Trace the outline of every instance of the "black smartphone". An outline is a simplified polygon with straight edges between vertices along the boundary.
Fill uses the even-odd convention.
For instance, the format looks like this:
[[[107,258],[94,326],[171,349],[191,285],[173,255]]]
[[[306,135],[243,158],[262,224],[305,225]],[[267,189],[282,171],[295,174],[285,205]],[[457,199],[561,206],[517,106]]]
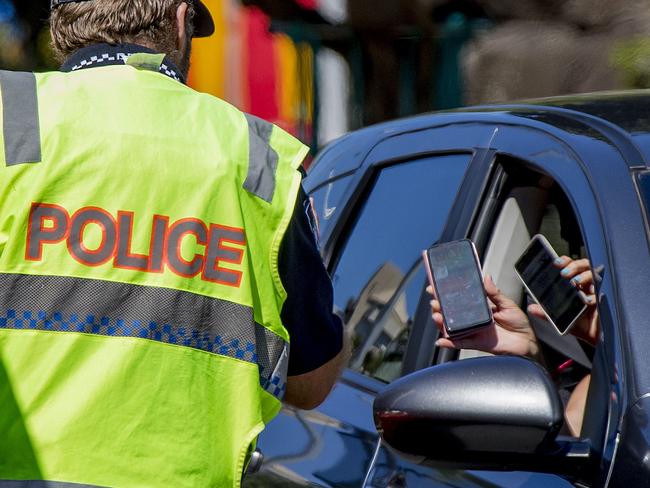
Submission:
[[[580,291],[561,275],[561,269],[554,266],[554,261],[558,256],[545,237],[539,234],[534,236],[522,255],[515,264],[516,273],[523,283],[528,293],[535,302],[540,305],[552,325],[563,335],[567,333],[586,308],[587,298],[585,294]]]
[[[486,297],[480,265],[474,244],[468,239],[437,244],[423,252],[425,264],[430,283],[440,304],[442,314],[444,318],[444,331],[448,337],[455,338],[473,333],[479,328],[491,325],[493,321],[492,313]]]

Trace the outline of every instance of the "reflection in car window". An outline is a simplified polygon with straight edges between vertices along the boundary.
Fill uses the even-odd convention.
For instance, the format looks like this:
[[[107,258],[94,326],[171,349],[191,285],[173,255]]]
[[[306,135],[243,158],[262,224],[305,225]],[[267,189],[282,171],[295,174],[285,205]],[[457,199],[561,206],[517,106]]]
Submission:
[[[344,246],[333,274],[335,309],[342,316],[352,338],[353,352],[349,367],[384,381],[391,381],[399,376],[411,324],[426,277],[421,264],[421,251],[438,239],[470,159],[469,154],[432,157],[388,167],[380,172],[363,206]]]

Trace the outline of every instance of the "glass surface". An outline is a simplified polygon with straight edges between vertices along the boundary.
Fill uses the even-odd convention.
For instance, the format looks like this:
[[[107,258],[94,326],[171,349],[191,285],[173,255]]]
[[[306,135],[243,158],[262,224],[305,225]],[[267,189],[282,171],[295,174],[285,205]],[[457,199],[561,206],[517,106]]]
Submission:
[[[425,281],[425,274],[420,254],[439,238],[470,159],[468,154],[432,157],[388,167],[381,170],[351,229],[333,274],[334,304],[352,337],[353,352],[350,365],[353,369],[385,381],[391,381],[399,376],[412,321]]]
[[[325,238],[329,233],[331,223],[335,221],[335,217],[341,208],[341,200],[352,177],[348,176],[330,182],[317,190],[311,193],[313,205],[318,218],[318,225],[321,238]]]
[[[484,291],[482,278],[472,245],[468,239],[440,244],[428,250],[428,254],[435,286],[436,293],[445,319],[445,325],[449,334],[453,336],[465,333],[478,326],[490,324],[492,319]]]

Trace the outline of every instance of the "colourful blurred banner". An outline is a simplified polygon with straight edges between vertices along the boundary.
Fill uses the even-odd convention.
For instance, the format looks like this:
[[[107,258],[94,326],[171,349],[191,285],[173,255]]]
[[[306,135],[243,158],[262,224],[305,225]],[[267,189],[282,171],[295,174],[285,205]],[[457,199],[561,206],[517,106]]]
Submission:
[[[308,143],[312,143],[313,97],[314,76],[313,65],[314,51],[307,45],[295,45],[287,35],[269,33],[270,19],[258,8],[243,8],[237,0],[204,0],[215,20],[216,32],[211,38],[194,40],[189,84],[197,90],[215,95],[233,104],[242,110],[279,125]],[[317,7],[317,0],[300,0],[301,5],[310,8]]]

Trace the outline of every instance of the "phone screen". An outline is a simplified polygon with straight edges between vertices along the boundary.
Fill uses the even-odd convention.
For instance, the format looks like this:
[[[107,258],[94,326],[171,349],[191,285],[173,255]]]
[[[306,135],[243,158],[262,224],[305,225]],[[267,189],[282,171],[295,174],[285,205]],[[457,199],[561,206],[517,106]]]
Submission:
[[[485,295],[483,281],[471,242],[467,240],[462,240],[434,246],[427,251],[437,294],[442,310],[448,332],[452,335],[477,326],[491,324],[492,318]]]
[[[515,265],[516,270],[532,295],[561,333],[565,333],[575,320],[582,312],[585,306],[574,286],[560,274],[562,270],[554,267],[553,262],[556,257],[544,244],[540,239],[534,238],[529,246]]]

